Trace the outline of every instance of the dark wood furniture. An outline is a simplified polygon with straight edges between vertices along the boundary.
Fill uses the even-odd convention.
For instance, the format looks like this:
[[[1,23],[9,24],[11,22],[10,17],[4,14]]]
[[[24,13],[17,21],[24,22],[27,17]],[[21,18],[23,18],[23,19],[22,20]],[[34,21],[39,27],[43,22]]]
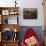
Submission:
[[[20,28],[19,24],[18,23],[19,11],[19,7],[0,7],[0,28],[1,36],[3,31],[5,28],[8,28],[14,31],[15,32],[18,32]],[[16,41],[12,40],[6,41],[2,40],[2,35],[1,37],[0,40],[1,38],[0,45],[1,46],[18,46],[19,40],[14,40]],[[7,19],[7,16],[12,16],[16,17],[17,15],[17,24],[8,24],[8,20],[6,19],[4,23],[5,16]],[[15,30],[16,28],[16,31]]]
[[[2,42],[3,46],[18,46],[18,41],[4,41],[6,42]]]

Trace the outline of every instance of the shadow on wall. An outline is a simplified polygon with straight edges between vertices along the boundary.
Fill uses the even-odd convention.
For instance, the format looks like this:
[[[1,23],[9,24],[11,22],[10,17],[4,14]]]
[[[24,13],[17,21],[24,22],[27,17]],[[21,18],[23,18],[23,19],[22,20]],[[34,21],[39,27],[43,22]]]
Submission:
[[[43,43],[43,31],[41,26],[21,26],[20,33],[19,31],[19,35],[20,43],[22,39],[24,35],[24,34],[28,28],[31,28],[35,31],[40,42]]]

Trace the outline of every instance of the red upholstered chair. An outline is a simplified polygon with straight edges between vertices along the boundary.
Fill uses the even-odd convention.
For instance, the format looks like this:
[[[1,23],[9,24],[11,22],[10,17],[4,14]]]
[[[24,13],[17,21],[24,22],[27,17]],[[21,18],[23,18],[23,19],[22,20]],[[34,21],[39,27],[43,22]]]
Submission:
[[[28,39],[30,41],[29,39],[31,38],[31,41],[33,39],[32,36],[35,38],[36,38],[37,43],[34,45],[28,45],[31,46],[41,46],[40,42],[38,41],[37,36],[33,29],[31,28],[27,29],[27,31],[25,33],[24,37],[22,39],[21,46],[28,46],[26,42],[24,42]]]

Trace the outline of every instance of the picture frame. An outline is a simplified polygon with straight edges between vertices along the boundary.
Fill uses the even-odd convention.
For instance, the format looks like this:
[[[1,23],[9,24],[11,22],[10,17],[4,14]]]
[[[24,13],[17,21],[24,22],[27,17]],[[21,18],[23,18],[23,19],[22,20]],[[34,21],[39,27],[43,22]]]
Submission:
[[[2,15],[9,15],[9,10],[2,10]]]
[[[17,15],[19,13],[15,10],[10,10],[9,13],[11,15]]]
[[[23,11],[23,18],[26,19],[37,19],[37,8],[24,8]]]

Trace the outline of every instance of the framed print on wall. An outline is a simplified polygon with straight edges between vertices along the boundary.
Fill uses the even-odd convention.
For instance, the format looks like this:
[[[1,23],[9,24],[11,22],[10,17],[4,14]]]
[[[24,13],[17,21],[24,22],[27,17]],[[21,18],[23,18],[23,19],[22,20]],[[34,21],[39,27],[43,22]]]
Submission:
[[[23,18],[26,19],[37,19],[37,8],[24,8],[23,11]]]
[[[9,15],[9,10],[2,10],[2,15]]]

